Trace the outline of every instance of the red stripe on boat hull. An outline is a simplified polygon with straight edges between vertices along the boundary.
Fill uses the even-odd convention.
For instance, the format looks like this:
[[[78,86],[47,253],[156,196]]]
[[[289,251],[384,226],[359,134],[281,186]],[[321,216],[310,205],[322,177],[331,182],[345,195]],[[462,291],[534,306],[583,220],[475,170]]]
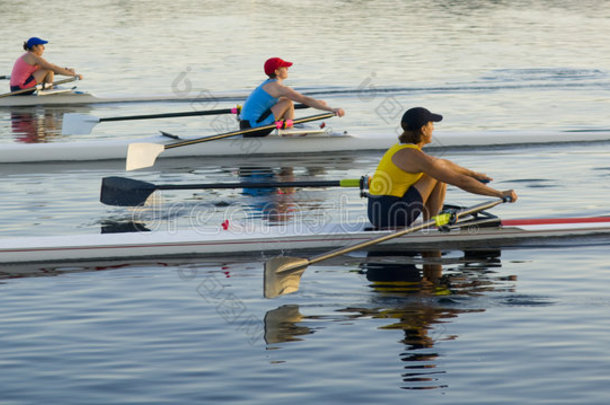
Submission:
[[[513,226],[536,225],[566,224],[573,224],[596,223],[606,223],[610,222],[610,217],[588,217],[586,218],[555,218],[533,219],[525,219],[503,220],[501,222],[503,226]]]

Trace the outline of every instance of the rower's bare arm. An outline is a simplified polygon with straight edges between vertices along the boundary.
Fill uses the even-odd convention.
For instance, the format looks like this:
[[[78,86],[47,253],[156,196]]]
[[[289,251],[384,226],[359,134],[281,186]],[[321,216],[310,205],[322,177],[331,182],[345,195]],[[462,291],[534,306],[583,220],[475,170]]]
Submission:
[[[465,191],[476,194],[492,196],[500,198],[509,197],[513,203],[517,200],[517,195],[512,189],[503,191],[497,190],[480,182],[481,178],[476,176],[472,176],[470,171],[459,166],[448,160],[435,158],[420,151],[414,151],[419,153],[413,154],[420,171],[440,181],[457,187]],[[464,170],[469,171],[464,174]]]
[[[296,102],[304,104],[310,107],[325,111],[334,112],[337,116],[342,117],[345,113],[342,108],[334,108],[329,106],[325,101],[316,99],[302,94],[291,88],[283,85],[278,85],[278,89],[280,93],[280,96],[286,97]]]
[[[433,163],[429,173],[428,174],[438,180],[458,187],[465,191],[476,194],[492,196],[500,198],[510,197],[510,202],[516,202],[518,197],[515,191],[511,189],[502,191],[497,190],[482,183],[480,177],[461,173],[459,170],[455,171],[451,162],[444,159],[436,159]]]
[[[36,63],[38,65],[43,69],[52,70],[54,73],[67,76],[77,76],[82,80],[82,75],[77,74],[74,69],[66,68],[61,67],[49,62],[42,57],[35,55],[31,55],[35,57]]]
[[[463,167],[449,160],[444,160],[444,162],[457,172],[476,179],[482,181],[489,182],[494,180],[490,177],[483,173],[476,172],[472,170]]]

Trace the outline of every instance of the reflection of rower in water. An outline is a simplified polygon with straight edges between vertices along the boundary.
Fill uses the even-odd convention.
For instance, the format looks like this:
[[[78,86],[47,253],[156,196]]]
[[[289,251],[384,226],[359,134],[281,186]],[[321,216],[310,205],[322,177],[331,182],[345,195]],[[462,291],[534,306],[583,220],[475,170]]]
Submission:
[[[48,141],[52,137],[57,136],[58,132],[57,127],[57,118],[51,113],[46,112],[42,114],[23,111],[11,111],[11,129],[16,141],[26,143],[36,143]]]
[[[382,297],[387,296],[392,298],[401,297],[402,304],[381,309],[372,317],[396,319],[393,323],[379,329],[400,329],[404,331],[404,337],[402,341],[407,347],[400,355],[406,371],[402,375],[405,389],[432,389],[445,387],[438,376],[447,372],[436,368],[435,360],[439,357],[438,351],[433,348],[438,341],[456,339],[454,335],[443,336],[441,325],[463,313],[484,311],[484,309],[465,309],[455,305],[447,306],[443,305],[444,297],[458,293],[468,294],[470,288],[479,284],[478,280],[472,281],[453,280],[452,276],[442,275],[441,251],[422,252],[424,263],[421,269],[412,263],[404,263],[405,251],[397,252],[393,263],[387,261],[392,252],[368,252],[367,261],[362,266],[367,278],[371,283],[371,287],[380,293]],[[379,261],[382,257],[387,259],[383,262]],[[437,297],[436,301],[427,299]]]
[[[476,272],[469,273],[460,267],[459,275],[451,274],[443,274],[443,263],[449,261],[442,258],[440,251],[422,252],[423,264],[421,269],[414,264],[416,260],[404,260],[417,255],[406,256],[404,251],[395,252],[381,251],[369,251],[366,262],[362,263],[363,272],[371,283],[371,287],[378,293],[373,298],[373,304],[360,307],[351,306],[334,311],[339,313],[346,312],[348,319],[366,318],[391,320],[389,324],[379,327],[380,330],[396,330],[404,332],[404,337],[401,341],[407,348],[400,350],[400,356],[404,369],[400,374],[404,383],[402,389],[434,389],[446,387],[439,377],[447,372],[437,368],[436,360],[440,355],[434,347],[440,341],[454,340],[458,336],[445,334],[442,325],[464,313],[484,312],[484,308],[473,308],[471,301],[467,309],[447,297],[452,296],[478,294],[482,285],[485,291],[495,290],[497,282],[484,270],[490,261],[496,267],[498,263],[497,252],[491,252],[487,255],[473,256],[478,258],[471,261],[468,253],[456,261],[467,265],[475,263],[480,264]],[[296,306],[283,306],[267,313],[265,317],[265,339],[267,344],[300,340],[317,331],[304,324],[309,319],[317,319],[316,315],[303,316]],[[377,337],[373,341],[380,345],[384,340]]]
[[[367,279],[373,283],[372,287],[379,291],[393,291],[396,286],[398,292],[415,292],[424,294],[439,295],[444,295],[448,293],[449,289],[442,277],[442,266],[440,263],[441,255],[441,251],[430,251],[421,253],[424,263],[421,270],[412,263],[407,263],[375,262],[374,258],[378,257],[391,258],[393,253],[400,258],[409,257],[409,252],[389,252],[383,251],[371,251],[367,252],[367,262],[363,264]],[[413,256],[417,253],[412,253]]]
[[[31,92],[20,93],[20,95],[30,94],[35,91],[34,87],[38,84],[44,83],[46,85],[50,85],[53,83],[55,74],[77,77],[82,80],[82,75],[76,73],[74,69],[61,67],[49,62],[42,57],[45,50],[45,45],[49,42],[37,37],[33,37],[24,42],[23,47],[26,53],[19,57],[15,63],[11,74],[10,83],[10,88],[11,92],[32,88]]]
[[[342,108],[331,108],[325,101],[319,100],[306,96],[283,84],[284,80],[288,77],[288,69],[293,63],[275,57],[267,60],[264,65],[264,70],[268,78],[252,92],[246,100],[240,114],[240,130],[270,125],[278,121],[288,122],[294,119],[294,101],[318,109],[334,113],[341,118],[345,113]],[[268,135],[273,129],[254,131],[244,135],[244,137],[259,137]]]
[[[292,187],[285,187],[279,188],[274,187],[270,188],[243,188],[242,194],[253,197],[249,204],[253,211],[261,214],[262,218],[272,223],[284,222],[291,219],[295,209],[295,204],[292,196],[296,189]],[[239,175],[244,178],[246,182],[261,182],[259,183],[272,182],[275,178],[274,169],[262,167],[253,167],[251,168],[239,168]],[[283,181],[290,181],[293,177],[293,169],[291,168],[281,168],[278,177]]]

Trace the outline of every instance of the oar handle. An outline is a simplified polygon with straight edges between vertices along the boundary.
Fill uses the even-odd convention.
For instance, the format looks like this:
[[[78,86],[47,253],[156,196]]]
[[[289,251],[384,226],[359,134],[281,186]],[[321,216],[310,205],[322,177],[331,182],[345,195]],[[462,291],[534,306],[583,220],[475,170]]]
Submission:
[[[276,123],[269,125],[224,133],[201,138],[164,145],[164,149],[170,149],[178,147],[190,145],[203,142],[221,139],[234,136],[246,134],[262,130],[271,129],[276,129]],[[294,124],[304,123],[329,118],[335,116],[335,113],[325,113],[293,120]]]

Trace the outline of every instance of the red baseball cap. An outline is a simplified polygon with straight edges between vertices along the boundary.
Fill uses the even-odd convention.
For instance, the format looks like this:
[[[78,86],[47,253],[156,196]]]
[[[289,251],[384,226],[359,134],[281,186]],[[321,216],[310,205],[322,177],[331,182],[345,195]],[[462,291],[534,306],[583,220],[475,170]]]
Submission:
[[[269,75],[268,76],[273,74],[278,68],[285,67],[289,67],[293,65],[293,64],[294,63],[285,61],[280,58],[276,57],[274,57],[269,59],[265,62],[264,67],[265,74]]]

